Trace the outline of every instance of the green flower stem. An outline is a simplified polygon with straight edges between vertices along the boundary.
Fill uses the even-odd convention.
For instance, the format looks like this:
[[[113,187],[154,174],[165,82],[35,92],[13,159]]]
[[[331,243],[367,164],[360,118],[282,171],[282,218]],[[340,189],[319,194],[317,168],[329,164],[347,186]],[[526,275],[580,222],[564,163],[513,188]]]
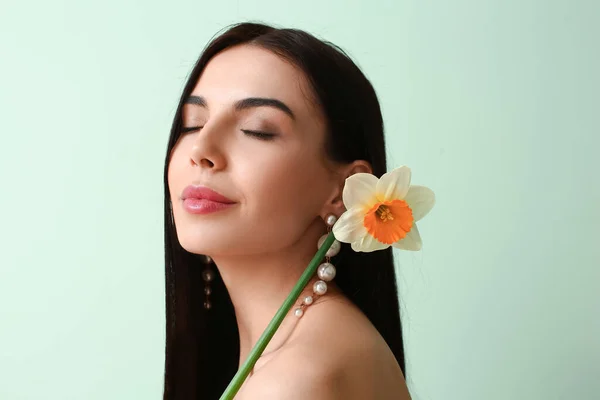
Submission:
[[[268,344],[281,324],[283,320],[302,292],[314,274],[318,266],[335,239],[333,232],[330,232],[323,244],[318,250],[306,269],[292,290],[265,330],[252,350],[244,363],[233,378],[219,400],[232,400],[240,388]]]

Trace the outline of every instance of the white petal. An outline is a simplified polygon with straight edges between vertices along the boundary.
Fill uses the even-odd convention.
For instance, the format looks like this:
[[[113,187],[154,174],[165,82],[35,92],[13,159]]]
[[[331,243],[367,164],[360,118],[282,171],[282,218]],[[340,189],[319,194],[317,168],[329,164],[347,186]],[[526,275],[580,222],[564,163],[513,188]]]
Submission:
[[[414,222],[411,229],[404,238],[397,242],[392,244],[393,247],[405,250],[416,251],[420,250],[422,247],[422,242],[419,231],[416,224]]]
[[[361,241],[355,241],[357,242],[352,242],[351,245],[352,250],[356,252],[360,252],[362,251],[360,247],[360,245]]]
[[[374,237],[367,233],[361,240],[351,243],[351,247],[354,251],[359,252],[370,252],[384,249],[389,247],[390,245],[382,243],[375,239]]]
[[[412,210],[414,220],[417,221],[424,217],[433,207],[435,203],[435,195],[433,191],[426,186],[411,185],[404,199]]]
[[[345,184],[342,195],[343,202],[347,210],[359,206],[365,208],[369,208],[370,206],[375,204],[376,200],[375,192],[378,179],[374,175],[366,173],[357,173],[352,175],[345,180]]]
[[[332,230],[337,240],[341,242],[350,243],[361,239],[368,234],[363,222],[364,218],[364,212],[360,207],[356,207],[344,212],[336,222],[333,227]]]
[[[409,167],[405,166],[401,166],[385,174],[378,180],[376,189],[377,197],[380,201],[387,201],[397,199],[404,199],[409,189],[411,178],[411,171]]]

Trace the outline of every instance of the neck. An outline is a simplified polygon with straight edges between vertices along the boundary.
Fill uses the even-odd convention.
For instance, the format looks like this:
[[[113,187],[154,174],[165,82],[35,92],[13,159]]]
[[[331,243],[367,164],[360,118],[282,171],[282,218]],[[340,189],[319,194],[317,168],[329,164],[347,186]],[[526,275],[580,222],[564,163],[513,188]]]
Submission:
[[[240,256],[216,255],[212,256],[230,296],[234,307],[240,337],[240,366],[246,359],[252,349],[303,273],[317,251],[317,241],[325,232],[322,223],[315,221],[297,242],[286,248],[280,249],[274,252]],[[267,354],[281,347],[287,339],[289,330],[299,320],[293,314],[295,308],[294,305],[262,354]],[[312,285],[318,278],[314,276],[294,304],[297,305],[306,296],[312,294]],[[340,292],[333,282],[329,281],[326,297]],[[316,303],[308,307],[313,307]]]

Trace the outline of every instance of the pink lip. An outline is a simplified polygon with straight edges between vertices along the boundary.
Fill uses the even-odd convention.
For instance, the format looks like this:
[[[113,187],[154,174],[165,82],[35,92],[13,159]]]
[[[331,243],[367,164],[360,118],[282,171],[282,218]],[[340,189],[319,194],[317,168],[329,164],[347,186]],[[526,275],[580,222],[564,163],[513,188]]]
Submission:
[[[209,200],[214,202],[218,202],[228,204],[234,203],[236,202],[214,191],[207,187],[201,186],[196,186],[190,185],[185,188],[182,194],[182,199],[194,198],[199,199],[204,199]]]
[[[183,202],[184,209],[190,213],[195,214],[207,214],[215,212],[227,208],[232,207],[235,203],[222,203],[204,199],[190,198],[186,198]]]
[[[184,189],[182,195],[183,205],[186,210],[187,211],[194,214],[206,214],[218,211],[232,206],[236,202],[206,187],[190,185]]]

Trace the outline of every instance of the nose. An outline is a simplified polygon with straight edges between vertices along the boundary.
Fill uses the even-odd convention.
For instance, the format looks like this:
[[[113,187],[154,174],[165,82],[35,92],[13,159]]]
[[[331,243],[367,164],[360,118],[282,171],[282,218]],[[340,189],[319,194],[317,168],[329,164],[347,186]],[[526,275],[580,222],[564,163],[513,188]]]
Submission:
[[[223,144],[219,138],[219,134],[213,125],[209,127],[207,123],[197,134],[193,143],[190,156],[190,164],[193,166],[199,166],[203,168],[216,169],[223,169],[226,164],[226,159],[223,150]]]

